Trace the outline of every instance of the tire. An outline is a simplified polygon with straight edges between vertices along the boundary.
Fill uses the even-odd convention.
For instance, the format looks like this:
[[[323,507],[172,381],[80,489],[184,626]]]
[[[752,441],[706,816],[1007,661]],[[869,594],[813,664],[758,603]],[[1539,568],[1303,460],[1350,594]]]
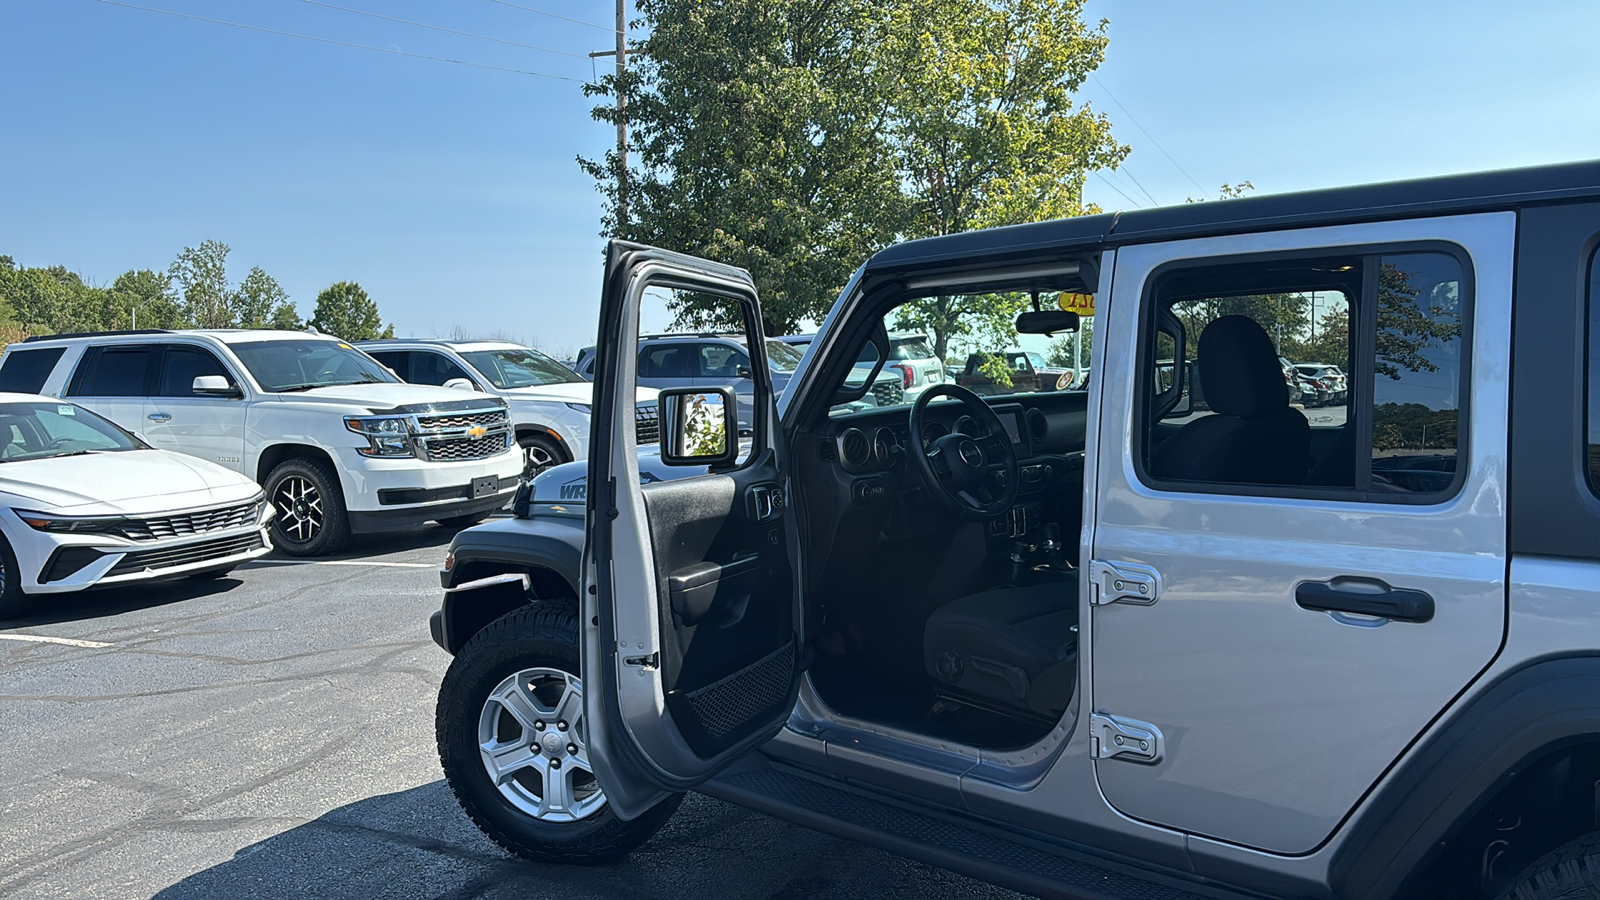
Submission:
[[[1500,894],[1497,900],[1581,900],[1585,898],[1600,898],[1600,832],[1594,832],[1565,844],[1535,861],[1520,873],[1509,888]]]
[[[502,848],[526,860],[596,865],[622,857],[656,834],[677,808],[683,795],[671,795],[631,822],[617,818],[589,770],[582,736],[586,731],[579,717],[557,720],[557,732],[550,731],[548,719],[574,707],[581,717],[577,617],[568,605],[539,602],[515,609],[486,626],[463,647],[443,678],[436,712],[436,734],[441,763],[451,790],[470,819]],[[527,753],[512,763],[498,786],[480,747],[493,741],[506,751],[540,745],[539,735],[564,734],[568,741],[560,776],[551,763],[555,753]],[[569,803],[548,810],[544,800],[555,777],[564,777]],[[524,697],[519,713],[491,698],[495,695]],[[520,723],[529,717],[544,731],[524,730]],[[562,680],[575,691],[563,692],[557,686]],[[522,688],[534,694],[531,703]]]
[[[470,514],[445,518],[436,520],[437,524],[448,528],[463,529],[480,523],[490,518],[494,511],[489,510]]]
[[[522,450],[523,458],[523,476],[525,480],[530,480],[547,468],[569,461],[566,453],[557,441],[547,435],[539,434],[524,434],[517,439]]]
[[[19,565],[8,540],[0,535],[0,621],[17,618],[29,611],[32,605],[32,599],[22,591]]]
[[[289,459],[276,466],[266,478],[265,494],[277,513],[272,522],[271,532],[274,545],[288,555],[304,557],[335,553],[347,546],[350,535],[350,524],[338,478],[330,463],[323,460],[303,457]]]
[[[235,566],[229,566],[224,568],[207,570],[191,573],[186,577],[196,580],[216,580],[227,576],[233,572]]]

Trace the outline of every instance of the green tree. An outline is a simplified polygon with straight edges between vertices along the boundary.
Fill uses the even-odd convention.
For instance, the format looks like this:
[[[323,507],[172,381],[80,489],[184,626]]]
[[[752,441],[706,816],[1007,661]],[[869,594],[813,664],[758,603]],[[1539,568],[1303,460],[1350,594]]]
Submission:
[[[1046,361],[1053,366],[1070,368],[1074,366],[1073,336],[1069,334],[1055,339],[1050,344],[1045,354]],[[1081,319],[1078,336],[1081,367],[1087,369],[1092,361],[1094,322],[1092,318]]]
[[[176,285],[183,304],[184,316],[195,328],[228,328],[236,325],[226,273],[226,259],[231,249],[227,244],[214,240],[205,240],[197,247],[185,247],[169,267],[168,275]]]
[[[117,311],[115,316],[107,326],[113,328],[181,328],[187,324],[177,296],[173,293],[170,276],[147,269],[139,270],[130,269],[117,277],[110,289],[115,298]]]
[[[296,310],[284,289],[269,275],[259,267],[253,267],[230,297],[230,304],[236,325],[242,328],[269,328],[297,330],[303,327]]]
[[[639,8],[649,29],[634,71],[621,82],[631,140],[627,222],[619,220],[618,159],[614,151],[601,160],[578,159],[582,169],[596,179],[607,200],[603,231],[727,262],[749,269],[760,287],[767,334],[789,333],[804,319],[821,319],[855,265],[901,233],[905,207],[886,134],[891,78],[877,54],[887,17],[879,4],[868,0],[641,0]],[[728,305],[700,295],[681,295],[670,301],[681,327],[728,327]],[[614,97],[620,85],[613,75],[586,89],[590,94]],[[594,118],[615,122],[617,109],[611,102],[595,107]]]
[[[318,331],[349,341],[394,337],[393,325],[383,325],[377,305],[357,282],[340,281],[319,292],[313,314],[308,323]]]

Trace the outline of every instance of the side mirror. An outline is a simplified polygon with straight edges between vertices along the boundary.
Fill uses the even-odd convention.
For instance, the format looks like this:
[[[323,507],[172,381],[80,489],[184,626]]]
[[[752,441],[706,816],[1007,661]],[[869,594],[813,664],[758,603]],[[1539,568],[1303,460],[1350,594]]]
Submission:
[[[477,389],[475,384],[470,380],[466,378],[453,378],[444,382],[443,386],[447,388],[472,391]]]
[[[737,405],[734,393],[730,388],[680,388],[662,390],[658,397],[659,420],[661,427],[660,450],[663,463],[670,466],[731,466],[737,459],[739,450],[738,443]]]
[[[219,375],[205,375],[194,378],[191,388],[194,394],[218,396],[233,398],[239,398],[243,396],[243,392],[236,386],[231,384],[226,377]]]
[[[748,366],[741,365],[736,368],[738,377],[743,378],[752,378],[753,374],[751,370]]]

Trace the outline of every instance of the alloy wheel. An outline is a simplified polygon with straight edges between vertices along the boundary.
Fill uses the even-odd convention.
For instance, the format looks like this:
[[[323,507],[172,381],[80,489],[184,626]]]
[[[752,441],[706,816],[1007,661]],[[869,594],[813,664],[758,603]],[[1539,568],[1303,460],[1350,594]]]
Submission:
[[[301,475],[289,475],[279,482],[273,493],[273,503],[278,515],[278,525],[283,534],[295,543],[305,543],[311,541],[323,527],[324,514],[320,492],[311,480]]]
[[[522,812],[545,822],[575,822],[596,813],[606,801],[588,761],[581,679],[563,670],[542,667],[521,670],[504,678],[486,697],[479,720],[478,739],[481,759],[489,779],[507,802]]]
[[[523,447],[524,463],[524,475],[526,479],[531,479],[544,470],[556,464],[557,460],[550,450],[538,444],[530,444]]]

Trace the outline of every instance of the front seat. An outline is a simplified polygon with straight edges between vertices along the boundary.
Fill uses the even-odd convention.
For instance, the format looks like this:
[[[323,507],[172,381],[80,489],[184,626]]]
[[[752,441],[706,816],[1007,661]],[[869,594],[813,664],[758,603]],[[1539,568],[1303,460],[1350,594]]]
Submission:
[[[1059,719],[1070,700],[1076,679],[1077,659],[1078,590],[1076,571],[1060,579],[1024,587],[1001,588],[960,598],[935,610],[926,624],[924,638],[925,669],[943,696],[992,708],[1031,714],[1053,721]]]
[[[1150,474],[1163,479],[1244,484],[1303,484],[1311,467],[1310,426],[1304,415],[1290,406],[1287,385],[1271,339],[1256,321],[1246,316],[1230,315],[1213,320],[1200,334],[1197,365],[1202,393],[1214,414],[1192,420],[1155,449],[1150,461]]]

